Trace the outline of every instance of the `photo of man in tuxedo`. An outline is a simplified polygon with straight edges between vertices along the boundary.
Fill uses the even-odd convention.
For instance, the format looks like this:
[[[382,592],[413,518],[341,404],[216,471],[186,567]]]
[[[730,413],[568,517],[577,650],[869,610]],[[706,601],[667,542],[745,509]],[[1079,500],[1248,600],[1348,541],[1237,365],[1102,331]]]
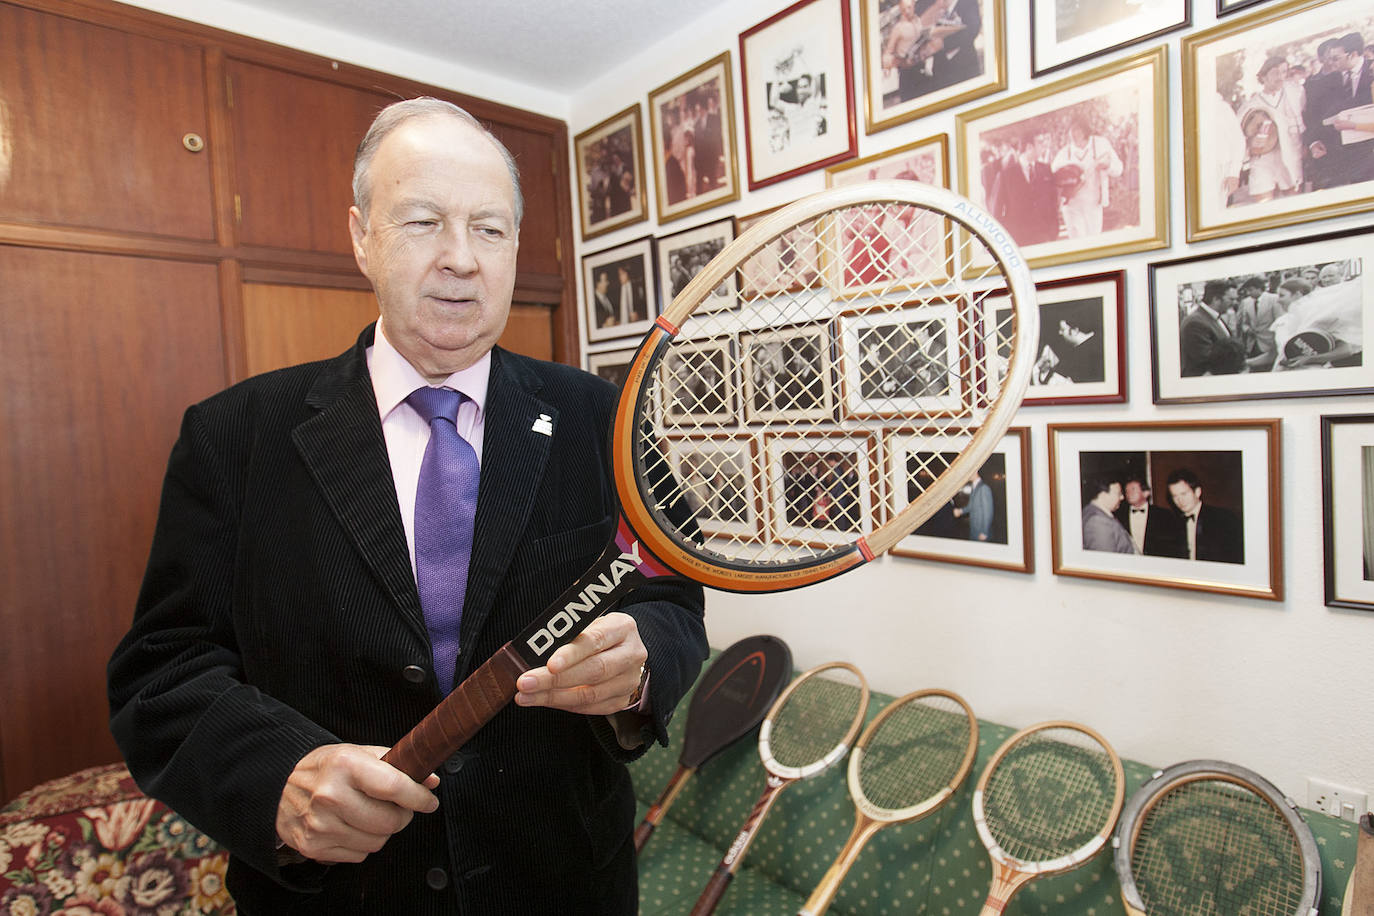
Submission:
[[[1182,319],[1179,330],[1180,368],[1182,377],[1194,377],[1206,375],[1237,374],[1245,366],[1245,354],[1241,343],[1233,337],[1225,323],[1225,316],[1237,307],[1240,298],[1235,284],[1227,280],[1210,280],[1204,286],[1201,303]]]
[[[1187,558],[1188,554],[1180,516],[1173,510],[1151,502],[1152,490],[1142,475],[1133,473],[1126,476],[1123,492],[1124,500],[1114,514],[1141,554],[1160,557]]]
[[[1230,510],[1217,506],[1204,504],[1202,483],[1196,473],[1186,468],[1178,468],[1168,475],[1167,484],[1170,498],[1181,514],[1185,537],[1186,557],[1190,559],[1240,564],[1244,562],[1244,533],[1241,518]]]

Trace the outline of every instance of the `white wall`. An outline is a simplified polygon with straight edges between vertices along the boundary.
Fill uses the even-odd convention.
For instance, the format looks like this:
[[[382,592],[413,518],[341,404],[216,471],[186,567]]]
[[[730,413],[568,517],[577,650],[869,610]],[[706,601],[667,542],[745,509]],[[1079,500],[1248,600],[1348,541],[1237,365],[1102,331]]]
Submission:
[[[707,623],[712,644],[721,647],[749,633],[773,632],[790,642],[799,669],[836,658],[858,663],[875,687],[893,695],[932,685],[957,690],[987,720],[1018,727],[1054,717],[1080,720],[1097,728],[1128,758],[1162,766],[1191,757],[1219,757],[1256,769],[1306,805],[1306,777],[1317,776],[1366,792],[1374,789],[1374,614],[1324,607],[1319,418],[1324,413],[1358,413],[1373,409],[1369,398],[1309,398],[1178,406],[1152,405],[1146,263],[1374,223],[1368,214],[1187,246],[1184,227],[1180,61],[1177,33],[1162,40],[1170,49],[1171,246],[1166,250],[1038,270],[1037,281],[1123,268],[1127,271],[1128,404],[1022,408],[1014,423],[1030,427],[1035,525],[1033,576],[887,556],[844,577],[801,591],[761,596],[710,594]],[[1051,571],[1046,423],[1203,419],[1282,417],[1283,549],[1287,599],[1281,603],[1171,589],[1055,576]],[[777,0],[738,0],[620,66],[572,100],[570,136],[638,101],[647,110],[648,92],[729,48],[733,60],[740,172],[745,174],[737,35],[785,6]],[[650,220],[592,240],[579,255],[648,234],[663,235],[733,214],[750,214],[825,187],[821,170],[744,195],[740,201],[660,227]],[[860,157],[942,132],[949,134],[954,174],[954,111],[947,111],[865,137],[861,107],[858,116]],[[1028,3],[1007,3],[1009,94],[1030,88]],[[1146,44],[1049,75],[1042,82],[1077,73],[1150,46]],[[1213,3],[1193,2],[1194,31],[1216,23]],[[862,59],[857,1],[852,10],[855,61]],[[862,107],[864,87],[860,75],[855,100]]]

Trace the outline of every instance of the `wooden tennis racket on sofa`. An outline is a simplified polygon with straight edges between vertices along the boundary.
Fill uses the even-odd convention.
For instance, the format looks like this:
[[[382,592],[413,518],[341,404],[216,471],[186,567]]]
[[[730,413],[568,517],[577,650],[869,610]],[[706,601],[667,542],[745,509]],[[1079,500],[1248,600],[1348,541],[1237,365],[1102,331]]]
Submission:
[[[674,575],[737,592],[768,592],[806,586],[856,568],[889,550],[965,485],[1003,435],[1018,407],[1035,359],[1038,325],[1033,283],[1010,235],[986,213],[956,193],[896,179],[827,190],[775,211],[725,247],[673,300],[643,340],[627,372],[612,430],[612,474],[622,511],[616,534],[599,560],[525,629],[453,690],[443,702],[383,758],[420,781],[514,698],[516,681],[634,588],[655,577]],[[929,455],[927,466],[909,472],[909,503],[900,511],[865,514],[858,508],[866,482],[861,475],[768,454],[788,444],[824,443],[816,454],[859,455],[857,441],[872,442],[879,428],[899,423],[968,438],[958,455]],[[800,328],[814,339],[810,350],[777,338]],[[739,283],[730,308],[720,309],[714,290]],[[992,306],[986,294],[1003,289],[1005,297]],[[688,450],[696,455],[689,469],[681,458]]]

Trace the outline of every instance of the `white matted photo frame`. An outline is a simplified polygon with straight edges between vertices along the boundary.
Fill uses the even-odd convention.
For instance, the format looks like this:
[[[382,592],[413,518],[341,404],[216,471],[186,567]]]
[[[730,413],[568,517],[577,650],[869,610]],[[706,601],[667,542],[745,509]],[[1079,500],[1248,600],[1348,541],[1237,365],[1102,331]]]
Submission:
[[[1040,337],[1035,365],[1023,406],[1089,403],[1126,403],[1127,397],[1125,330],[1125,271],[1121,270],[1036,283],[1036,297],[1040,315]],[[990,294],[983,310],[982,349],[990,377],[998,380],[1005,371],[1007,356],[998,345],[1005,337],[996,330],[1011,320],[1010,300],[1003,289]]]
[[[800,0],[739,35],[748,184],[751,191],[854,156],[857,151],[849,10],[848,0]]]
[[[1367,228],[1156,263],[1149,265],[1154,403],[1172,403],[1368,393],[1374,390],[1374,361],[1363,354],[1362,341],[1374,328],[1374,277],[1368,268],[1374,229]]]
[[[1276,600],[1283,598],[1280,420],[1276,419],[1056,424],[1048,425],[1053,570],[1056,574]],[[1137,523],[1128,512],[1134,506],[1145,510]]]
[[[717,436],[669,437],[664,442],[669,468],[680,485],[705,537],[726,537],[736,541],[760,539],[763,534],[763,504],[753,469],[756,465],[754,454],[759,445],[756,440],[722,434]]]
[[[1321,433],[1325,602],[1327,606],[1374,611],[1374,414],[1330,415],[1321,417]]]
[[[680,430],[687,429],[694,423],[704,426],[733,424],[737,420],[738,386],[735,369],[738,362],[733,339],[729,337],[716,337],[695,341],[679,343],[662,363],[657,391],[661,402],[657,405],[666,424]]]
[[[582,236],[584,240],[648,219],[640,107],[637,103],[577,135],[574,141]]]
[[[726,217],[719,220],[655,239],[658,276],[660,284],[659,301],[666,304],[672,301],[701,269],[731,241],[736,237],[735,217]],[[698,308],[694,315],[727,310],[738,307],[739,292],[738,275],[733,273],[728,280],[722,282]]]
[[[958,300],[936,298],[916,301],[897,312],[853,310],[839,314],[836,330],[840,403],[844,416],[859,419],[875,419],[904,415],[951,416],[948,406],[953,400],[968,407],[974,393],[964,385],[970,374],[962,371],[970,357],[965,346],[966,330],[961,326]]]
[[[734,98],[730,51],[725,52],[650,92],[648,102],[659,223],[665,223],[740,198],[735,135]]]
[[[1023,427],[1011,427],[971,480],[928,520],[892,548],[892,554],[1028,573],[1034,572],[1034,546],[1030,462],[1030,429]],[[935,472],[950,464],[972,437],[899,429],[887,432],[885,444],[887,508],[894,513],[902,510],[933,481]]]
[[[773,240],[741,264],[737,273],[741,295],[746,302],[756,306],[759,299],[818,286],[822,283],[822,264],[819,228],[815,221],[790,228],[779,238]],[[759,221],[780,208],[773,208],[737,218],[737,234],[742,234]],[[780,285],[776,279],[782,276],[793,278],[794,284],[787,286]]]
[[[780,543],[813,546],[825,546],[851,543],[857,535],[869,534],[874,528],[874,514],[881,482],[876,440],[872,434],[838,432],[803,435],[767,435],[764,439],[768,513],[771,539]]]
[[[859,0],[865,83],[865,130],[869,134],[1003,90],[1007,84],[1003,4],[997,0]]]
[[[1168,247],[1167,49],[1160,47],[956,115],[959,191],[994,215],[1012,235],[1032,268]]]
[[[831,420],[836,412],[830,339],[825,325],[813,324],[741,334],[740,338],[743,412],[746,424],[790,420]]]
[[[1030,4],[1032,72],[1037,76],[1153,38],[1190,25],[1192,0],[1054,0],[1033,0]]]
[[[1290,0],[1265,4],[1247,15],[1230,18],[1213,28],[1183,37],[1184,155],[1187,195],[1187,238],[1190,242],[1374,209],[1374,74],[1360,47],[1374,37],[1374,10],[1366,0]],[[1358,65],[1353,85],[1341,77]]]
[[[591,373],[612,383],[618,388],[622,388],[637,349],[637,347],[626,347],[622,348],[593,351],[586,353],[586,369]]]
[[[647,331],[658,313],[658,284],[655,272],[652,236],[645,236],[638,239],[582,256],[584,307],[588,341],[592,342],[623,337],[641,335]]]

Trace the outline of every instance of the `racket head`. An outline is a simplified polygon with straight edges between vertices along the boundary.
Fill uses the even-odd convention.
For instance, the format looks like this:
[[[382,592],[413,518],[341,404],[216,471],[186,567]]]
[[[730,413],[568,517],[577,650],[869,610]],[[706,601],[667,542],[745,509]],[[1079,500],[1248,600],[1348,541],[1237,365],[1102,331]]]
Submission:
[[[757,727],[771,708],[793,675],[790,648],[782,639],[771,635],[753,635],[741,639],[725,649],[702,675],[688,708],[679,763],[685,767],[696,769]]]
[[[715,588],[737,591],[773,591],[810,584],[854,568],[889,548],[931,515],[971,478],[1007,429],[1029,379],[1039,330],[1033,283],[1010,237],[989,215],[952,191],[898,180],[832,188],[771,213],[724,248],[674,299],[641,344],[627,372],[613,429],[613,475],[625,517],[650,551],[678,573]],[[878,509],[876,444],[882,429],[903,425],[967,438],[957,456],[937,455],[910,473],[905,507]],[[674,519],[660,504],[651,481],[675,476],[697,504],[690,525]],[[699,311],[720,285],[739,278],[734,308]]]
[[[1052,874],[1076,868],[1097,853],[1110,839],[1124,802],[1124,771],[1117,753],[1098,732],[1083,724],[1056,719],[1024,728],[1007,739],[985,766],[973,797],[974,826],[993,860],[1021,873]]]
[[[1315,912],[1321,893],[1321,865],[1314,837],[1294,804],[1258,773],[1234,764],[1215,760],[1190,760],[1159,770],[1127,801],[1114,837],[1114,861],[1125,903],[1142,913],[1159,914],[1188,913],[1192,915],[1250,913],[1260,916],[1306,916]]]
[[[850,753],[847,776],[850,794],[857,808],[869,819],[886,823],[908,822],[926,816],[949,801],[968,777],[977,752],[978,726],[973,711],[961,696],[946,690],[926,689],[912,692],[891,702],[868,724]]]
[[[811,668],[795,679],[778,698],[760,726],[758,745],[761,761],[769,774],[784,780],[797,780],[810,778],[826,770],[844,758],[859,733],[866,715],[870,692],[866,680],[857,667],[845,662],[830,662]]]

